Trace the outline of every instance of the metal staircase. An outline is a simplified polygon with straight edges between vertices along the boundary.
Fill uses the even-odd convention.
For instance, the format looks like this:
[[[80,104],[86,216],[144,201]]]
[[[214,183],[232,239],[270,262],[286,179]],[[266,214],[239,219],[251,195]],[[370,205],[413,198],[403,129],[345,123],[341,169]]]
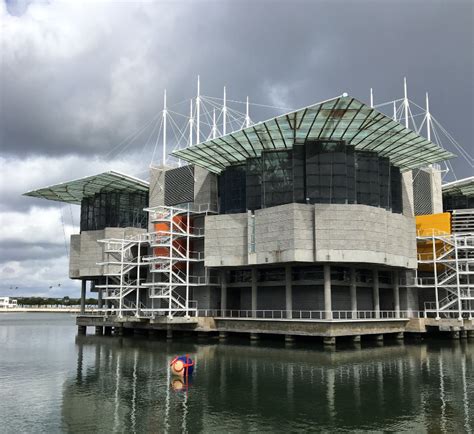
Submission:
[[[435,301],[425,302],[425,313],[433,315],[438,319],[443,317],[450,318],[472,318],[474,314],[474,233],[461,233],[447,234],[433,231],[431,235],[418,236],[416,240],[424,245],[423,253],[418,253],[418,260],[419,268],[428,266],[432,271],[432,276],[426,277],[417,277],[416,286],[420,288],[433,288],[435,296]]]
[[[162,206],[146,209],[149,213],[150,223],[154,225],[155,231],[123,239],[107,239],[98,241],[103,244],[106,260],[98,264],[102,267],[102,274],[105,278],[105,283],[96,285],[107,305],[102,311],[119,316],[133,315],[139,318],[148,317],[165,316],[169,318],[197,316],[197,302],[190,299],[192,287],[209,284],[205,276],[191,276],[191,264],[205,260],[203,252],[192,250],[193,241],[204,236],[203,228],[192,227],[193,215],[203,213],[202,209],[195,211],[191,207],[182,208]],[[145,305],[140,298],[142,290],[146,292],[149,305]],[[142,254],[142,246],[146,246],[150,253],[146,255]],[[146,266],[147,273],[140,269]]]

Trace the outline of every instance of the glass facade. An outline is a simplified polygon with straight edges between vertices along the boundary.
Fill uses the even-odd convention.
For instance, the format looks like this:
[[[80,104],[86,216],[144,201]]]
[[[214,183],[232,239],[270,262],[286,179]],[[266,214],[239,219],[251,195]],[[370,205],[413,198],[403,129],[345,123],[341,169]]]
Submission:
[[[387,209],[397,213],[402,213],[402,195],[400,170],[391,164],[388,158],[381,157],[374,152],[356,151],[353,146],[346,146],[344,142],[328,141],[310,141],[303,145],[295,145],[292,150],[273,151],[263,151],[260,158],[249,158],[244,165],[229,167],[222,172],[219,179],[220,213],[236,213],[290,203],[364,204]]]
[[[99,230],[108,227],[128,227],[147,228],[148,220],[148,215],[144,210],[148,205],[148,193],[144,192],[125,193],[121,192],[106,192],[102,193],[97,193],[92,196],[84,198],[81,203],[81,214],[80,231]]]

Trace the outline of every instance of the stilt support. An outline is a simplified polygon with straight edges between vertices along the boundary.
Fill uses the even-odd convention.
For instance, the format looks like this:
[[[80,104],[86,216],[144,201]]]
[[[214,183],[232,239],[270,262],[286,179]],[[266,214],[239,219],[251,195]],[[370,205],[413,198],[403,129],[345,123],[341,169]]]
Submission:
[[[228,333],[226,332],[221,332],[223,331],[219,332],[219,340],[221,341],[225,341],[228,337]]]
[[[360,344],[361,340],[361,336],[359,335],[355,335],[351,337],[352,343],[356,344]]]
[[[378,334],[374,335],[374,337],[375,341],[379,343],[383,343],[384,339],[384,338],[383,334]]]
[[[103,327],[101,326],[96,326],[95,329],[95,335],[100,336],[104,335],[103,334]]]
[[[166,339],[168,340],[172,340],[173,336],[173,332],[171,328],[167,328],[166,333]]]
[[[468,335],[467,330],[461,330],[460,333],[460,338],[465,339],[469,338],[468,337]]]
[[[396,333],[395,338],[400,341],[403,341],[404,339],[404,333],[402,332],[398,332],[400,333]]]
[[[112,334],[112,327],[106,327],[108,326],[104,327],[104,335],[109,336]]]
[[[82,335],[86,335],[86,333],[87,327],[85,326],[78,326],[78,334]]]
[[[250,340],[256,342],[254,341],[258,341],[259,339],[259,335],[255,333],[250,333]]]
[[[468,330],[467,333],[467,337],[470,339],[474,339],[474,330]]]
[[[450,334],[451,339],[459,339],[460,337],[460,332],[458,331],[451,331]]]
[[[293,335],[285,335],[284,339],[286,344],[290,344],[294,343],[295,339]]]

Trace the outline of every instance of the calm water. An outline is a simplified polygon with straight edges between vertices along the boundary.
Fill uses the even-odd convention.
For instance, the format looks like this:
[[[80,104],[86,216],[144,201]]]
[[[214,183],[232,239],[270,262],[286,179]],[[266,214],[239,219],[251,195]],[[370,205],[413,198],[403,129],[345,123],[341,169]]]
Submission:
[[[246,340],[227,344],[199,344],[183,341],[173,343],[145,338],[77,337],[73,316],[60,314],[0,314],[0,432],[14,433],[97,432],[244,432],[349,431],[472,432],[474,421],[474,342],[433,341],[414,344],[397,344],[325,351],[316,343],[297,344],[289,350],[283,344],[267,342],[251,345]],[[179,391],[184,386],[170,377],[167,366],[173,355],[188,352],[198,363],[191,385]]]

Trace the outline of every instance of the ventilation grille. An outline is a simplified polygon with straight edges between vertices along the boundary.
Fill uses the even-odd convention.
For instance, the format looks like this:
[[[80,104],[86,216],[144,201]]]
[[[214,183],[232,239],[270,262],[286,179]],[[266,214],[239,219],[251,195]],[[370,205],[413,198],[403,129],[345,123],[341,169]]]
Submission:
[[[165,187],[164,202],[165,206],[173,206],[194,201],[194,167],[190,166],[185,166],[166,171],[165,176]]]
[[[427,215],[433,213],[432,199],[431,178],[431,173],[426,171],[422,169],[414,169],[413,172],[413,184],[414,206],[415,215]]]

